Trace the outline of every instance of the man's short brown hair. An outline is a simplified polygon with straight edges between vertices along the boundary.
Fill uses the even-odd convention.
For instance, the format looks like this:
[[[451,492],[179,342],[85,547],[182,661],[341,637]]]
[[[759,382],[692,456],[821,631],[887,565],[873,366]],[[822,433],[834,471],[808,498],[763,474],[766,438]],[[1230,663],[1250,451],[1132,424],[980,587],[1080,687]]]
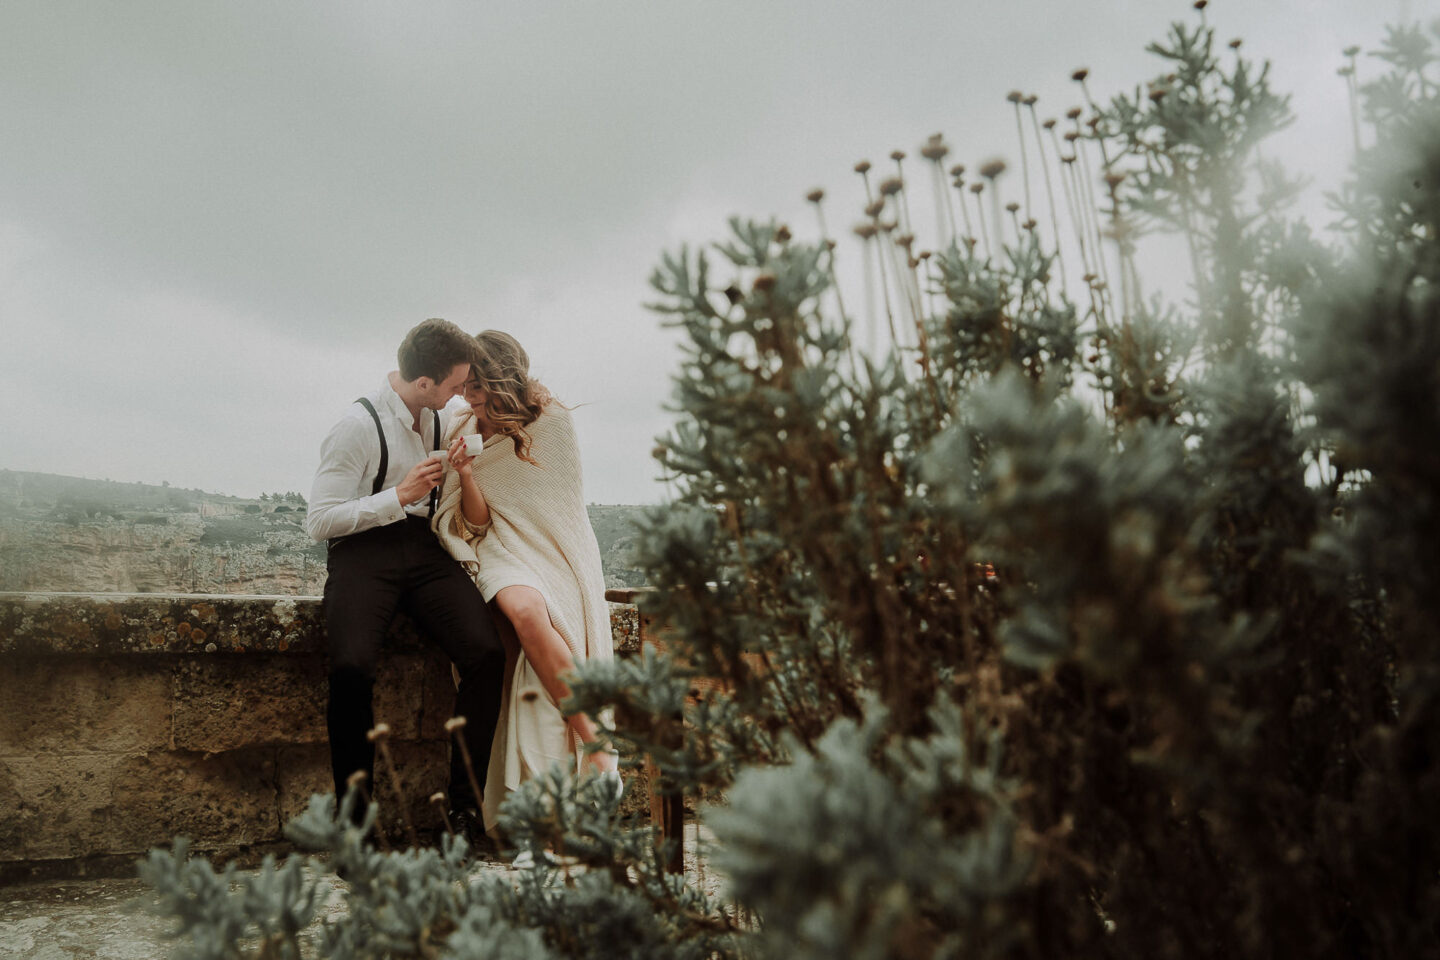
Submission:
[[[459,364],[475,364],[482,357],[477,341],[454,324],[442,319],[432,318],[424,321],[408,332],[397,352],[400,375],[405,382],[412,382],[423,376],[438,382],[444,380]]]

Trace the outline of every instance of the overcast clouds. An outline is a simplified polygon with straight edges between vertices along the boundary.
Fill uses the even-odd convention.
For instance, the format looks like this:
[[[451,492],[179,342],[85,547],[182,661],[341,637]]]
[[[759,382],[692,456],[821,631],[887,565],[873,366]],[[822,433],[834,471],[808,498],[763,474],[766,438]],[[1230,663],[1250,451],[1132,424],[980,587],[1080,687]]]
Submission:
[[[663,249],[720,238],[728,215],[779,216],[804,233],[814,224],[804,192],[825,185],[833,225],[853,222],[860,203],[851,165],[943,132],[961,163],[1015,152],[1008,89],[1039,93],[1042,117],[1076,103],[1070,69],[1089,65],[1098,94],[1137,84],[1161,69],[1142,49],[1171,19],[1192,17],[1189,1],[1147,0],[912,2],[601,2],[81,2],[11,2],[0,5],[0,406],[0,467],[171,484],[242,495],[309,488],[319,441],[349,399],[377,387],[406,328],[429,315],[512,332],[530,349],[534,371],[577,410],[590,501],[641,502],[661,497],[649,461],[652,437],[664,431],[673,342],[644,308],[647,276]],[[1222,38],[1244,36],[1247,54],[1274,59],[1276,87],[1293,94],[1297,121],[1273,152],[1325,188],[1342,176],[1350,142],[1339,51],[1351,42],[1374,47],[1387,20],[1440,17],[1440,0],[1215,1],[1209,13]]]

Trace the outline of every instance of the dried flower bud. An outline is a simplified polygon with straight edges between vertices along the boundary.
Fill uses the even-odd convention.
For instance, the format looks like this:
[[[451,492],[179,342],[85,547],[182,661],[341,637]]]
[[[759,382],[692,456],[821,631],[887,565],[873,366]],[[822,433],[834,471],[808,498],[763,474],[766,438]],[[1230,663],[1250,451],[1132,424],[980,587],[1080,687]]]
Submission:
[[[455,716],[450,718],[445,722],[444,727],[447,734],[452,734],[456,731],[462,729],[467,725],[467,719],[463,716]]]
[[[1347,57],[1354,57],[1359,53],[1361,48],[1357,45],[1344,48],[1343,55]]]
[[[1042,122],[1043,128],[1047,130],[1053,129],[1057,122],[1055,118],[1049,118]]]
[[[1158,103],[1165,96],[1168,91],[1163,87],[1155,87],[1149,90],[1148,96],[1150,100]]]
[[[932,256],[932,252],[927,250],[922,251],[917,255],[919,260],[924,261],[929,260]]]
[[[919,266],[920,261],[914,257],[910,257],[907,262],[909,268],[913,270]]]
[[[984,190],[984,182],[977,182],[970,185],[969,190],[973,193],[978,195]]]
[[[772,290],[776,284],[776,275],[768,271],[759,273],[752,284],[755,290],[764,292]]]
[[[1079,68],[1072,72],[1071,79],[1076,82],[1084,82],[1088,75],[1088,68]]]
[[[997,158],[989,161],[982,165],[979,171],[982,177],[993,180],[997,178],[1006,171],[1006,165],[1004,161]]]
[[[1019,208],[1019,203],[1012,201],[1006,204],[1006,210],[1012,214],[1018,212]]]
[[[854,171],[863,175],[869,171],[871,167],[869,161],[861,160],[854,165]]]
[[[1037,225],[1037,221],[1032,218],[1025,220],[1022,224],[1022,228],[1028,231],[1032,231],[1036,229]]]
[[[809,202],[817,204],[820,203],[824,196],[824,190],[820,188],[817,188],[807,193],[806,198]]]
[[[1113,189],[1119,185],[1125,178],[1124,172],[1111,171],[1104,174],[1104,179],[1107,185]]]
[[[952,177],[958,177],[962,176],[966,168],[964,164],[956,164],[949,169],[949,172]]]
[[[1023,103],[1027,106],[1033,106],[1038,100],[1038,95],[1032,93],[1025,96]]]
[[[1063,135],[1066,142],[1072,143],[1079,138],[1080,134],[1074,131],[1068,131]]]
[[[792,239],[792,235],[788,225],[782,224],[777,229],[775,233],[775,242],[782,244],[788,243]]]
[[[1023,93],[1017,90],[1012,90],[1007,95],[1006,100],[1013,104],[1019,104],[1024,98]]]
[[[1073,154],[1069,155],[1061,155],[1060,158],[1061,162],[1067,164],[1073,164],[1076,160],[1076,155]]]
[[[1194,0],[1193,7],[1197,10],[1204,10],[1208,4],[1208,0]]]
[[[877,217],[883,211],[885,204],[885,200],[882,199],[873,201],[864,208],[866,215],[872,217]]]
[[[912,245],[915,239],[913,235],[909,234],[903,234],[895,238],[896,244],[904,248],[909,249]]]
[[[879,185],[879,192],[882,196],[889,196],[897,194],[901,192],[903,188],[903,181],[899,178],[888,178]]]
[[[890,158],[898,163],[899,162],[904,160],[906,156],[905,152],[897,149],[890,153]]]
[[[949,152],[949,148],[940,142],[932,141],[921,149],[921,155],[926,159],[937,163],[943,159]]]
[[[853,228],[853,232],[863,240],[868,240],[874,238],[877,232],[877,228],[871,223],[862,223],[857,225]]]
[[[1241,47],[1243,42],[1242,38],[1234,38],[1228,42],[1228,46],[1232,49],[1237,50]]]
[[[1066,111],[1065,115],[1067,119],[1074,120],[1079,118],[1082,113],[1082,109],[1079,107],[1073,107]]]
[[[880,229],[887,234],[892,232],[896,229],[898,225],[896,221],[886,221],[879,224]]]
[[[667,448],[663,445],[658,445],[653,447],[651,453],[652,459],[663,461],[668,453]]]
[[[376,742],[388,739],[391,733],[391,729],[388,724],[382,722],[375,725],[376,726],[367,732],[367,739],[372,742]]]

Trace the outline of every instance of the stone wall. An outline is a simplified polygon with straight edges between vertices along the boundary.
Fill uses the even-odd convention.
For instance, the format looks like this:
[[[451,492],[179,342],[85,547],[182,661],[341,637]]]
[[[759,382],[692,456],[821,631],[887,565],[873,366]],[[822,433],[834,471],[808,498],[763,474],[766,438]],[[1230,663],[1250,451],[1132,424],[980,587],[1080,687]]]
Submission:
[[[311,794],[331,788],[324,716],[326,692],[320,601],[315,597],[177,596],[106,594],[0,594],[0,881],[58,873],[109,872],[178,834],[188,836],[197,850],[223,857],[281,842],[283,824],[303,808]],[[392,726],[392,750],[411,818],[421,830],[438,827],[438,813],[427,798],[445,786],[448,743],[442,726],[454,707],[448,661],[420,638],[402,614],[392,630],[377,677],[376,718]],[[640,630],[633,607],[614,604],[612,614],[617,653],[638,648]],[[376,770],[382,810],[398,810],[382,767]]]

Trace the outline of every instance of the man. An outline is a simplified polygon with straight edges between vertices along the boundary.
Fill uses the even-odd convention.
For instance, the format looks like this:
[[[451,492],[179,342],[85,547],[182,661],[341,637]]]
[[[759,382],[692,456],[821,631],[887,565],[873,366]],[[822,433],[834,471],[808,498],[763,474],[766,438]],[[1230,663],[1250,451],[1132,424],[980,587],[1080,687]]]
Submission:
[[[429,530],[445,466],[431,456],[445,434],[440,412],[460,391],[479,352],[475,339],[445,320],[429,319],[409,331],[397,353],[399,367],[376,393],[356,401],[324,439],[305,526],[311,538],[329,544],[323,606],[330,654],[328,730],[337,802],[345,794],[348,778],[358,769],[373,777],[374,749],[366,734],[374,725],[372,694],[380,647],[397,609],[402,609],[450,657],[460,675],[455,713],[468,718],[463,731],[477,777],[484,778],[500,706],[504,660],[503,647],[479,590]],[[458,750],[452,752],[450,779],[452,825],[476,842],[480,835],[478,805]]]

